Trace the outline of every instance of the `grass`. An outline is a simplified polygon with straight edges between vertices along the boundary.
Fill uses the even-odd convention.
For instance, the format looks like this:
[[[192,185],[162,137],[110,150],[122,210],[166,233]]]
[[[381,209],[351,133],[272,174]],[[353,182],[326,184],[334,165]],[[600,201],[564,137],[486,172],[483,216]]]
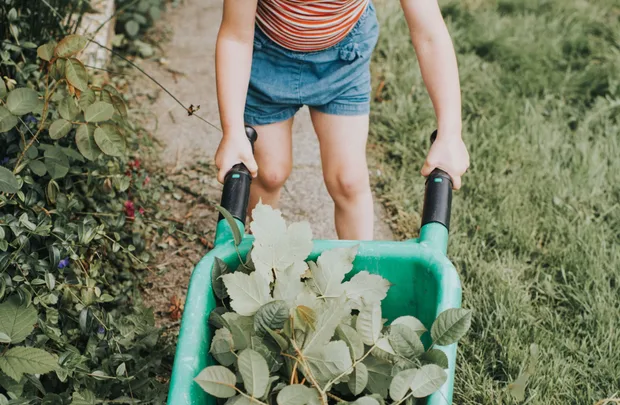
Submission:
[[[459,57],[463,98],[464,136],[473,162],[460,191],[455,194],[449,255],[462,277],[465,306],[474,310],[472,330],[459,346],[454,404],[590,404],[620,395],[620,6],[616,0],[453,0],[440,2]],[[434,115],[397,1],[379,4],[382,33],[374,59],[375,86],[385,82],[373,107],[371,141],[382,174],[376,181],[379,194],[394,217],[399,237],[411,237],[418,233],[424,183],[418,174],[429,146],[428,137],[435,125]],[[538,345],[539,359],[527,384],[523,401],[511,385],[527,368],[530,344]]]

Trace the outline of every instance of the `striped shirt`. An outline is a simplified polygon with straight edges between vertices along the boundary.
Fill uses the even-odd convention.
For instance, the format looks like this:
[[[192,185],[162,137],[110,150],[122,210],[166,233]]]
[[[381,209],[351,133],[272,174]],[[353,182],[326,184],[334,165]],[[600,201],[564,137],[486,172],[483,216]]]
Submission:
[[[258,27],[272,40],[283,47],[294,51],[309,52],[323,50],[336,44],[346,37],[366,10],[370,0],[259,0],[258,5],[256,19]]]

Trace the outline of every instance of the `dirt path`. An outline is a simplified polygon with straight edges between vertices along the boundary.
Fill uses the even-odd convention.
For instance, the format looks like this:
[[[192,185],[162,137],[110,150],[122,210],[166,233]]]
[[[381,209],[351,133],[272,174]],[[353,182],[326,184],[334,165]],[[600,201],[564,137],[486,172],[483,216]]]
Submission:
[[[162,45],[164,63],[148,61],[141,64],[144,68],[186,105],[200,106],[199,114],[207,120],[219,126],[215,81],[214,60],[215,41],[221,17],[221,0],[185,0],[179,8],[168,11],[160,25],[171,32],[170,41]],[[188,117],[188,113],[171,98],[161,91],[150,110],[159,123],[154,135],[165,145],[161,161],[179,175],[183,174],[191,178],[192,193],[178,196],[177,201],[163,201],[175,209],[181,221],[194,221],[199,233],[202,226],[211,228],[202,230],[208,240],[207,230],[213,230],[216,214],[206,206],[196,205],[196,195],[204,194],[212,200],[218,200],[220,187],[196,163],[200,161],[212,162],[221,133],[194,117]],[[294,169],[283,194],[281,209],[288,221],[309,220],[316,239],[330,239],[336,237],[333,218],[333,204],[323,183],[318,143],[306,108],[296,116],[294,130]],[[207,251],[207,247],[199,248],[192,247],[185,251],[185,260],[152,284],[166,287],[167,291],[151,292],[147,299],[169,300],[168,296],[184,297],[187,283],[193,263]],[[375,239],[392,239],[392,234],[380,206],[376,203],[375,216],[376,228]],[[135,86],[154,88],[154,84],[138,79]]]

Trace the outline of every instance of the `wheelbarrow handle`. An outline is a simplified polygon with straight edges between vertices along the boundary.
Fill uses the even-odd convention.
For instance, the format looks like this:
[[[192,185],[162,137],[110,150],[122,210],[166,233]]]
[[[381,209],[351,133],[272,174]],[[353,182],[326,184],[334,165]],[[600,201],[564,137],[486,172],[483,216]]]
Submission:
[[[225,176],[224,185],[220,205],[234,217],[245,224],[247,210],[249,201],[250,189],[252,177],[248,169],[242,162],[233,166]],[[252,147],[252,151],[254,151],[254,144],[259,136],[252,126],[245,126],[245,133]],[[220,214],[218,221],[224,217]]]
[[[431,223],[440,223],[449,229],[450,223],[452,192],[453,185],[450,175],[446,172],[436,167],[427,178],[422,217],[422,226]],[[437,137],[437,130],[435,130],[430,137],[431,145]]]

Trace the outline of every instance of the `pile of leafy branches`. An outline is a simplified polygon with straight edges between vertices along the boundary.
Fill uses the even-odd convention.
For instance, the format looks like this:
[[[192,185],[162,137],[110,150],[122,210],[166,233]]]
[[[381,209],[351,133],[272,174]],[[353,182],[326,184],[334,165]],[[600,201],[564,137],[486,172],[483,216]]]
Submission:
[[[88,40],[76,35],[69,35],[58,43],[51,42],[35,48],[38,59],[15,43],[15,54],[2,53],[2,71],[15,74],[0,80],[0,278],[0,404],[29,403],[36,400],[46,404],[95,403],[102,399],[112,399],[119,403],[132,403],[137,399],[150,403],[162,403],[166,389],[156,378],[165,352],[156,348],[160,336],[151,311],[141,308],[133,293],[140,270],[145,269],[150,256],[145,250],[147,237],[158,229],[157,222],[149,219],[160,194],[137,160],[130,158],[140,141],[127,113],[126,100],[113,86],[96,82],[77,57]]]
[[[259,204],[254,211],[251,229],[256,238],[248,261],[231,273],[222,261],[217,261],[213,275],[213,291],[223,304],[211,313],[210,322],[217,328],[209,351],[219,364],[205,368],[194,380],[207,392],[218,398],[232,398],[226,403],[235,404],[322,405],[348,403],[360,405],[384,405],[389,398],[392,404],[411,404],[417,398],[423,398],[440,389],[447,379],[448,360],[444,352],[434,346],[445,346],[457,342],[470,328],[471,311],[458,308],[450,309],[439,314],[430,331],[432,345],[426,349],[420,337],[428,332],[425,326],[413,316],[403,316],[393,320],[388,327],[382,317],[381,302],[387,295],[391,283],[379,275],[363,271],[356,272],[346,283],[344,278],[352,269],[358,246],[324,251],[316,262],[306,260],[312,249],[312,234],[308,223],[296,223],[287,228],[280,212]]]

